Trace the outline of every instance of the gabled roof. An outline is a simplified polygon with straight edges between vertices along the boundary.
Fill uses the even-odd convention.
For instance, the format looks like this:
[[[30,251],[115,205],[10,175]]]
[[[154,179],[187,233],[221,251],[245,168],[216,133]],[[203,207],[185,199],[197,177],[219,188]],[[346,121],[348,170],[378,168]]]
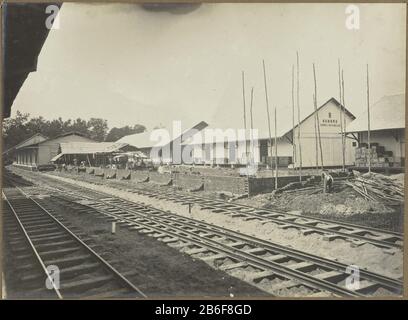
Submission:
[[[50,138],[50,140],[71,135],[75,135],[91,139],[89,137],[89,136],[78,131],[68,131],[70,132],[63,133],[59,135],[52,138]]]
[[[405,128],[405,95],[403,94],[384,96],[370,107],[370,130],[374,131],[378,130],[397,129]],[[368,113],[365,106],[365,110],[353,121],[346,127],[346,132],[360,132],[368,130]]]
[[[47,140],[48,138],[40,133],[38,133],[34,135],[27,139],[12,148],[19,149],[33,145]]]
[[[173,133],[171,129],[167,129],[165,128],[161,129],[157,129],[147,132],[129,135],[121,138],[117,142],[123,143],[127,143],[140,149],[146,148],[150,148],[154,146],[158,147],[162,147],[177,139],[181,137],[181,140],[184,141],[192,135],[196,133],[196,131],[200,131],[209,125],[205,121],[201,121],[189,129],[183,131],[181,135],[177,135],[177,137],[173,139]],[[156,135],[157,136],[162,129],[168,130],[170,137],[161,136],[162,140],[157,142],[151,139]]]
[[[196,137],[191,138],[183,143],[185,145],[197,144],[197,141],[202,141],[203,144],[222,142],[226,142],[226,137],[222,134],[227,132],[228,129],[232,129],[236,135],[240,133],[238,130],[243,130],[242,127],[233,126],[233,123],[229,123],[223,124],[223,126],[219,128],[216,127],[221,121],[217,122],[200,132],[202,140]],[[262,121],[255,122],[254,128],[258,133],[257,137],[255,136],[258,140],[269,139],[269,130],[267,124],[266,116]],[[285,135],[290,133],[293,129],[291,121],[277,120],[277,138],[282,140]],[[318,112],[328,104],[332,103],[339,108],[343,106],[333,97],[318,107],[317,112]],[[235,139],[230,138],[229,141],[237,141],[250,140],[251,137],[249,128],[246,129],[246,139],[244,136],[233,138]],[[278,119],[287,118],[288,111],[281,109],[279,114],[278,112]],[[299,124],[302,124],[315,114],[314,110],[301,120]],[[343,108],[347,116],[354,120],[355,116],[346,108]],[[271,129],[272,137],[274,137],[274,128],[273,117],[271,114]],[[214,131],[210,133],[210,129],[217,130],[221,129],[221,131],[214,136]],[[296,122],[295,128],[298,126]],[[247,127],[248,125],[248,119],[247,121]],[[225,123],[226,120],[222,121]],[[290,115],[291,110],[289,112]]]
[[[319,107],[317,108],[317,112],[325,106],[330,102],[332,102],[338,107],[343,109],[346,114],[347,115],[354,120],[356,117],[339,102],[333,96]],[[315,111],[313,111],[300,122],[300,124],[304,123],[305,121],[315,114]],[[293,129],[292,128],[282,135],[283,136],[289,133],[290,132],[294,129],[298,127],[297,123]]]
[[[61,142],[60,145],[62,154],[88,154],[107,153],[116,152],[129,145],[127,143],[107,142],[98,142],[100,143],[94,142]]]

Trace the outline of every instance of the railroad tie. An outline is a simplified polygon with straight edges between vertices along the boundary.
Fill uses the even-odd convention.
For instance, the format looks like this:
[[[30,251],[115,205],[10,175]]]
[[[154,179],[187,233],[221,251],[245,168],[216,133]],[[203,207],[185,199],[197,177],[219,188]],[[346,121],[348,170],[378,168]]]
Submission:
[[[269,278],[275,275],[274,272],[273,272],[269,270],[265,270],[265,271],[258,272],[253,275],[252,274],[249,278],[250,281],[256,282],[260,282],[262,279]]]
[[[224,258],[228,257],[226,255],[222,253],[220,253],[213,255],[204,257],[200,257],[201,260],[206,261],[211,261]]]
[[[238,263],[224,264],[219,267],[220,270],[225,271],[226,271],[238,268],[244,268],[248,266],[249,265],[245,262],[236,262]]]

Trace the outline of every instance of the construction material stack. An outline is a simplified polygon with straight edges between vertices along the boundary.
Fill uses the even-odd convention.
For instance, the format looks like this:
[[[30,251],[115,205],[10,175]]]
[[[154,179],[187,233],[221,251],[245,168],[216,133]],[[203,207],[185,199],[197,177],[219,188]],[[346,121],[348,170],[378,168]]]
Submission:
[[[377,143],[372,143],[369,149],[366,143],[361,143],[359,148],[356,148],[355,153],[355,165],[358,167],[368,167],[368,163],[371,156],[371,166],[379,168],[394,167],[402,165],[393,157],[393,151],[386,151],[384,146],[381,146]]]

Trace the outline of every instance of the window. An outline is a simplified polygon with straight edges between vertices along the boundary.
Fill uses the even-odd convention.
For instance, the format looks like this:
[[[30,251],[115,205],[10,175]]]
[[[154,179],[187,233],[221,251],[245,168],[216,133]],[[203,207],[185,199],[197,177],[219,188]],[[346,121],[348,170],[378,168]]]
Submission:
[[[328,115],[329,118],[331,118],[331,112],[329,112]]]
[[[357,142],[355,141],[353,141],[352,144],[353,147],[356,147],[357,146]]]

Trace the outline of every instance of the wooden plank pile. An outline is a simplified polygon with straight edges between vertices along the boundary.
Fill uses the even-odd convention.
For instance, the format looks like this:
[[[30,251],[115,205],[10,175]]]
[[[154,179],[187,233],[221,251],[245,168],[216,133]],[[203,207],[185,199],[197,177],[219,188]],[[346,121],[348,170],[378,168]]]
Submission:
[[[380,174],[372,174],[357,175],[351,180],[346,182],[345,184],[351,187],[364,198],[368,201],[379,202],[383,203],[386,205],[399,205],[403,203],[404,199],[404,189],[402,185],[394,181],[388,177]]]

